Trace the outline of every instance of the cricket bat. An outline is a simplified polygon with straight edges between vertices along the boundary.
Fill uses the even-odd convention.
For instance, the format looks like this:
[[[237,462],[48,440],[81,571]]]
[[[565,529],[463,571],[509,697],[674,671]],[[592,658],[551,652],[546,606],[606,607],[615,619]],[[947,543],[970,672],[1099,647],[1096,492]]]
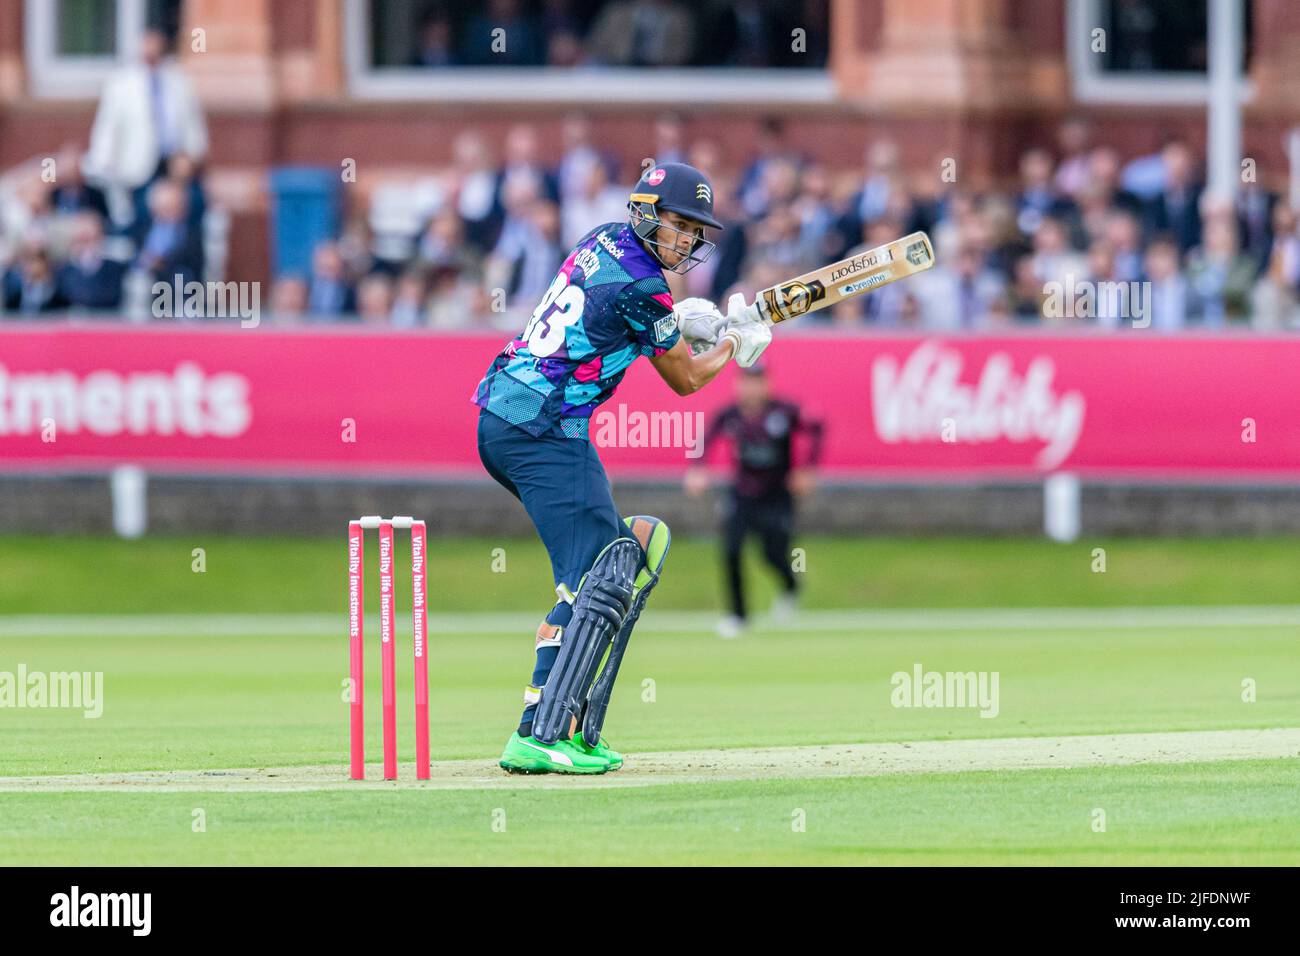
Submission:
[[[849,258],[826,266],[760,291],[754,299],[764,323],[772,325],[831,306],[846,299],[875,289],[933,267],[935,259],[931,243],[926,232],[919,231]]]

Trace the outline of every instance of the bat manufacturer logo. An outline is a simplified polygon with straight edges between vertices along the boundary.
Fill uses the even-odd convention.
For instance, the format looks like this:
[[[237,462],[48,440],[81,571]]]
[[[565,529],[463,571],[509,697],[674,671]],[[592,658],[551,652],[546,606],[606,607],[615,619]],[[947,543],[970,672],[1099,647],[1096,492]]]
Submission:
[[[646,182],[652,186],[656,186],[662,182],[666,175],[666,171],[662,168],[656,168],[646,176]]]
[[[930,259],[930,255],[927,249],[926,244],[922,241],[918,241],[909,245],[906,251],[905,255],[909,263],[915,266],[922,265]]]
[[[825,290],[821,283],[816,281],[809,284],[793,281],[780,286],[765,290],[763,294],[769,313],[783,320],[794,318],[807,312],[814,304],[825,296]]]
[[[892,260],[890,250],[875,250],[873,252],[844,262],[833,269],[830,278],[832,284],[859,272],[879,266]]]
[[[711,189],[707,183],[698,183],[696,189],[696,198],[704,200],[711,203],[712,201]]]

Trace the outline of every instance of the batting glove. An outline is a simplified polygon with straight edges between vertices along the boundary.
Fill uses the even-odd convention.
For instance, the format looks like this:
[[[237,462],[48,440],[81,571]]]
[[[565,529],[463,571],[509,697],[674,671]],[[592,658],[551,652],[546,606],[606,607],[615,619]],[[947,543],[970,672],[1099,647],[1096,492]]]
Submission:
[[[756,305],[746,305],[744,293],[734,293],[728,301],[727,323],[722,336],[733,340],[733,356],[740,367],[750,367],[758,360],[771,341],[771,332],[769,327],[760,319]]]
[[[686,298],[675,304],[674,312],[679,330],[694,355],[706,351],[716,346],[718,334],[726,319],[711,301],[701,298]]]

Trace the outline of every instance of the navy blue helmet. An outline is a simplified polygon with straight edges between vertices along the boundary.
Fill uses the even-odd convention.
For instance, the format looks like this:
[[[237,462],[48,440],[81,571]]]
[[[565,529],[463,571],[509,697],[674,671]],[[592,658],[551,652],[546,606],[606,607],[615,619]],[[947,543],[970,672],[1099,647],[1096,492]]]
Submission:
[[[661,163],[647,169],[630,195],[628,205],[632,229],[664,267],[683,274],[708,258],[716,244],[703,237],[703,226],[722,230],[722,224],[713,216],[714,200],[712,184],[702,172],[685,163]],[[662,211],[674,212],[701,224],[693,233],[693,243],[689,254],[682,257],[676,246],[675,238],[686,233],[660,221]],[[670,265],[664,259],[664,250],[677,260]]]

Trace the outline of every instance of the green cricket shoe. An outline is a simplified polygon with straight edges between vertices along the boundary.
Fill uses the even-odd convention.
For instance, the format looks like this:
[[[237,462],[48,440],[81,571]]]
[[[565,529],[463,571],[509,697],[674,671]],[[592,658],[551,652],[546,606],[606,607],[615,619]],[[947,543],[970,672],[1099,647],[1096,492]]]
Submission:
[[[602,774],[610,768],[609,760],[578,749],[571,740],[560,740],[552,744],[543,744],[531,736],[522,738],[517,731],[511,735],[499,762],[501,767],[512,773]]]
[[[623,755],[607,746],[603,735],[594,747],[588,746],[583,739],[582,732],[578,731],[572,742],[575,748],[585,754],[602,758],[607,762],[609,771],[619,770],[623,764]]]

